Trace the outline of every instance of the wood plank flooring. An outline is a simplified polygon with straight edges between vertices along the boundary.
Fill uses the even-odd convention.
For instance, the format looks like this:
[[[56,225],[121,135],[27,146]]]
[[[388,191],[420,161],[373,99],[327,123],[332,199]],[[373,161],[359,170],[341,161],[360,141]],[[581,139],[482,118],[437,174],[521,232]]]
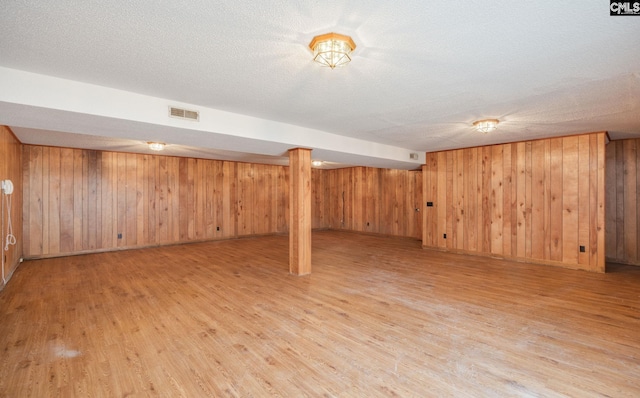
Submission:
[[[288,275],[288,236],[273,236],[23,262],[0,296],[0,397],[238,396],[445,397],[515,396],[520,397],[640,397],[640,268],[620,265],[607,275],[422,250],[419,241],[387,238],[324,230],[313,234],[313,274],[303,277]]]

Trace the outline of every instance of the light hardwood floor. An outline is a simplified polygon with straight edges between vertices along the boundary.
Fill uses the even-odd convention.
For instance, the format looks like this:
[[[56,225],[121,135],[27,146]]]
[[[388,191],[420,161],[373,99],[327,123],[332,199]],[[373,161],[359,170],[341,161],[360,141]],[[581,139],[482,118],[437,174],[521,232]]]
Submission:
[[[618,266],[607,275],[422,250],[418,241],[327,231],[313,233],[313,274],[303,277],[288,275],[288,236],[274,236],[24,262],[0,296],[0,396],[14,397],[235,396],[250,397],[351,396],[439,396],[471,397],[490,396],[544,397],[640,396],[640,268]]]

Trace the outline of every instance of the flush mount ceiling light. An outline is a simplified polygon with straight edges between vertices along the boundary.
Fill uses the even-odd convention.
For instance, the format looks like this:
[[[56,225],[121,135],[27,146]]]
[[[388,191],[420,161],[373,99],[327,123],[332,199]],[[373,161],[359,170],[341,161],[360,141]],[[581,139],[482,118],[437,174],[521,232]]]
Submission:
[[[323,165],[323,161],[319,160],[313,160],[312,162],[312,166],[317,167],[319,167]]]
[[[149,149],[153,150],[154,151],[162,151],[164,148],[166,144],[165,143],[157,142],[148,142]]]
[[[483,119],[485,120],[480,120],[473,123],[473,124],[478,132],[487,133],[488,133],[497,129],[497,125],[500,121],[496,119]]]
[[[323,66],[327,66],[333,69],[337,67],[342,67],[351,61],[350,54],[357,47],[351,37],[335,33],[328,33],[314,37],[309,45],[314,54],[314,60]]]

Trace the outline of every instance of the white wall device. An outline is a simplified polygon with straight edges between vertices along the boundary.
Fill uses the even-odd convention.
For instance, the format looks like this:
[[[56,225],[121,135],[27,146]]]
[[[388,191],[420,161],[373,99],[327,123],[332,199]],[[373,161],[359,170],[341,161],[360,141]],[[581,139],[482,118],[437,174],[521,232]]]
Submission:
[[[12,181],[7,179],[8,180],[2,180],[1,184],[1,188],[4,194],[9,195],[13,193],[13,189],[14,189]]]

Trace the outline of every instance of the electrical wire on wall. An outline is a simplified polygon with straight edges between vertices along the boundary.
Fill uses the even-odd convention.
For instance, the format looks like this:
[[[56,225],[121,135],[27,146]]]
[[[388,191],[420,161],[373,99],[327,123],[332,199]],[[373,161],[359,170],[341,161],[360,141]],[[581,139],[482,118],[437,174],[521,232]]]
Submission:
[[[2,270],[2,280],[4,286],[7,283],[5,275],[5,254],[9,249],[9,245],[16,245],[16,238],[13,231],[11,216],[11,212],[13,185],[10,180],[3,180],[1,184],[2,191],[2,195],[5,199],[5,204],[0,202],[1,212],[2,232],[3,238],[5,235],[4,249],[1,256]],[[5,207],[6,202],[7,214],[7,225],[6,236],[5,234],[5,223],[4,221]]]
[[[6,202],[7,206],[7,233],[6,237],[4,251],[8,251],[10,245],[16,245],[16,238],[13,232],[12,221],[11,217],[12,195],[5,195]]]

